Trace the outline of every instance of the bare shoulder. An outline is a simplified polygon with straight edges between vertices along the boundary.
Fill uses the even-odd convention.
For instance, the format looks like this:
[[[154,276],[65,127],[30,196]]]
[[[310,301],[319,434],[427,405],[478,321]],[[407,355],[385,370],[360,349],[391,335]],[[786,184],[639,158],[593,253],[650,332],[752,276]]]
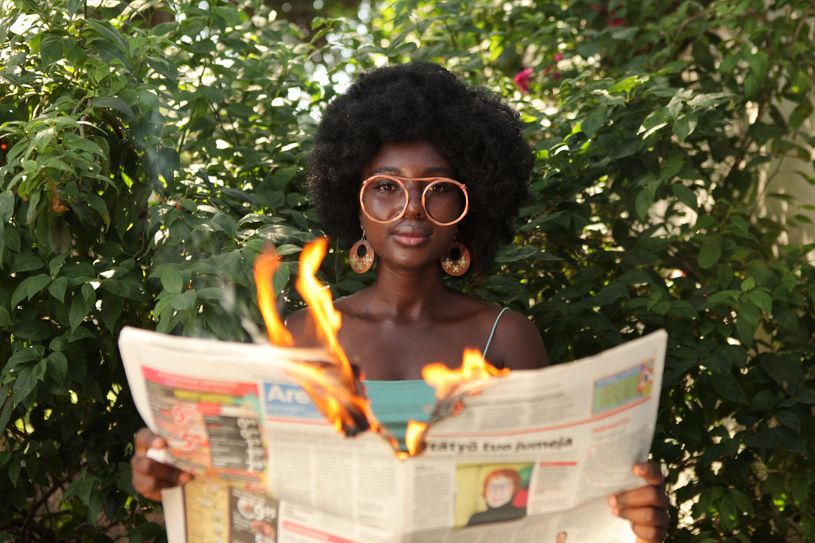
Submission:
[[[300,347],[311,347],[320,346],[313,323],[310,311],[306,308],[302,308],[292,313],[286,317],[284,324],[293,337],[295,344]]]
[[[489,350],[497,360],[503,360],[505,367],[512,369],[536,369],[549,365],[548,357],[540,334],[534,323],[522,314],[512,310],[507,310],[501,317],[496,327],[494,336]]]

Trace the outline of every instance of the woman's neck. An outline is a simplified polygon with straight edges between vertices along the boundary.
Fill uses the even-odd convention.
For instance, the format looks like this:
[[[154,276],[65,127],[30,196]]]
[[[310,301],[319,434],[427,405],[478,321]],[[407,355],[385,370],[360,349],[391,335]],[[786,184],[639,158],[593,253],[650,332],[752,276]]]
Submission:
[[[418,320],[429,317],[442,300],[448,296],[449,292],[443,283],[440,270],[433,269],[415,270],[393,269],[383,266],[377,270],[377,278],[371,289],[366,309],[369,313],[382,317],[397,320]]]

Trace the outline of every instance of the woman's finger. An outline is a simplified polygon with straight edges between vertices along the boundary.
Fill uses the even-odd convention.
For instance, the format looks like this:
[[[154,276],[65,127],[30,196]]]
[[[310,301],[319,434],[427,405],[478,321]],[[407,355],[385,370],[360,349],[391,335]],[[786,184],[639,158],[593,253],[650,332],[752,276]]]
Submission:
[[[149,428],[141,428],[135,435],[135,455],[144,455],[149,448],[160,449],[164,448],[168,445],[165,440],[151,431]]]
[[[163,487],[176,486],[187,482],[192,479],[192,475],[173,466],[161,463],[142,455],[134,455],[131,460],[131,465],[135,480],[136,476],[147,477],[160,481]]]
[[[645,486],[636,489],[614,495],[609,498],[609,504],[612,508],[620,511],[627,508],[650,507],[665,509],[669,507],[670,503],[663,487],[657,486]]]
[[[632,524],[632,529],[636,536],[637,536],[636,543],[661,543],[665,540],[666,534],[666,529],[649,526],[637,525]]]
[[[620,510],[618,516],[631,522],[633,526],[646,526],[663,529],[667,528],[669,524],[669,516],[666,510],[652,507],[640,507],[638,508],[630,508]]]
[[[644,479],[647,484],[651,485],[664,486],[664,478],[661,472],[659,465],[651,462],[644,462],[642,463],[637,463],[632,466],[632,470],[634,474]]]

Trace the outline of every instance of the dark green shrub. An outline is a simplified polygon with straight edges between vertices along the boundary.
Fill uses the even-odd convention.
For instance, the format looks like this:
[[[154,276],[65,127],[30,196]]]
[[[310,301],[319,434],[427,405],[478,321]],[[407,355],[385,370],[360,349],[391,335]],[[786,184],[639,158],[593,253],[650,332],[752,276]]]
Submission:
[[[126,390],[114,343],[124,324],[183,334],[249,340],[258,322],[250,276],[250,262],[265,243],[274,242],[287,260],[275,286],[294,308],[290,279],[301,244],[319,232],[302,191],[303,171],[316,114],[333,96],[332,86],[383,60],[431,59],[506,96],[521,111],[539,158],[532,184],[534,198],[521,214],[516,242],[501,252],[495,272],[459,285],[478,296],[508,303],[533,316],[555,361],[580,357],[662,326],[670,332],[671,344],[654,456],[666,464],[679,508],[671,541],[805,541],[815,538],[815,475],[808,456],[813,450],[815,389],[815,273],[804,255],[814,247],[781,244],[786,225],[808,221],[802,204],[783,223],[764,217],[760,208],[780,157],[799,156],[811,162],[813,138],[803,127],[812,113],[813,8],[810,2],[559,2],[525,6],[499,2],[396,2],[376,14],[361,34],[354,20],[317,20],[312,35],[276,18],[259,2],[180,2],[164,13],[150,3],[94,8],[75,0],[53,2],[5,2],[0,18],[0,141],[0,248],[0,495],[0,537],[30,541],[111,540],[126,532],[135,542],[161,532],[144,518],[153,507],[131,495],[128,460],[132,433],[140,424]],[[338,296],[362,284],[335,249],[322,270]],[[525,67],[534,68],[528,93],[520,93],[511,78]]]

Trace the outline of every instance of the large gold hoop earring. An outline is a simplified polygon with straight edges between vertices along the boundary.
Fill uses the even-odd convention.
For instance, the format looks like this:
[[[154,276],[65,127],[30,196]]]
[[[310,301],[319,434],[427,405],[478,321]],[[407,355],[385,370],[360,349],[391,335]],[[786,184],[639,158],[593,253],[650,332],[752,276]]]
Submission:
[[[363,231],[363,237],[353,245],[349,254],[349,261],[351,269],[358,274],[362,274],[368,271],[372,268],[374,262],[375,252],[367,240]]]
[[[441,259],[441,267],[448,275],[456,277],[464,275],[469,269],[471,261],[469,250],[461,242],[454,241],[446,254]]]

